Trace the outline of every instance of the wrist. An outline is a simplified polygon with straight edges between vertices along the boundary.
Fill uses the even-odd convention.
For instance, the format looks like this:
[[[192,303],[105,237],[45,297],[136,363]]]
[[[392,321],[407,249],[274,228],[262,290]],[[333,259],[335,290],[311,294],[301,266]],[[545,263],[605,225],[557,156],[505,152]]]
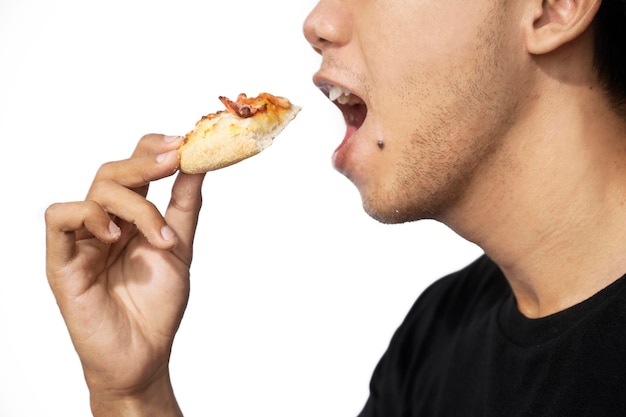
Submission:
[[[155,381],[145,388],[131,392],[126,392],[122,393],[109,391],[101,392],[91,392],[90,399],[91,410],[94,417],[146,417],[150,416],[157,417],[182,417],[183,415],[176,400],[168,372],[168,374]]]

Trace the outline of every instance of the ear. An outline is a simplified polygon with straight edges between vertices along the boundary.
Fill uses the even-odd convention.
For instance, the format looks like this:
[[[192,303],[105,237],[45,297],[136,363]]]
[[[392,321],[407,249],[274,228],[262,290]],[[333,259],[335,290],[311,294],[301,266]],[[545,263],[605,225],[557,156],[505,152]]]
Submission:
[[[528,9],[529,17],[526,21],[526,41],[528,51],[532,54],[543,54],[548,53],[577,38],[590,26],[600,6],[602,0],[530,0]]]

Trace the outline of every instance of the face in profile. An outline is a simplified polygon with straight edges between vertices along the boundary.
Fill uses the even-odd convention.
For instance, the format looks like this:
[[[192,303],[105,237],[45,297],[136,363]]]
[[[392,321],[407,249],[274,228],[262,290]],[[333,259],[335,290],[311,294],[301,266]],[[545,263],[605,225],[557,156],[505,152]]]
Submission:
[[[446,216],[447,211],[457,206],[480,178],[486,164],[491,163],[516,116],[520,83],[518,71],[519,27],[516,23],[518,12],[501,2],[487,1],[449,1],[321,0],[304,23],[305,37],[322,58],[320,69],[314,76],[314,82],[339,108],[346,122],[346,131],[333,155],[334,167],[354,183],[360,192],[365,210],[375,219],[391,223]]]

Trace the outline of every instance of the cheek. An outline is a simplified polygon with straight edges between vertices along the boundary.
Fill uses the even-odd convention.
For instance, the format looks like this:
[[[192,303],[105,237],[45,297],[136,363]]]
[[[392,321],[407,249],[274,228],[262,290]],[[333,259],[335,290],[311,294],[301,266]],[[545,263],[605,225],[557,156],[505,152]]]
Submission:
[[[391,193],[391,188],[397,188],[397,184],[404,181],[398,178],[408,177],[408,172],[416,172],[420,170],[419,163],[421,150],[412,141],[410,128],[415,126],[412,122],[397,117],[392,123],[384,114],[372,116],[363,126],[360,139],[354,142],[350,153],[355,162],[356,170],[352,180],[359,189],[367,194],[376,195],[380,198],[385,199],[384,195]],[[411,157],[411,167],[407,162],[407,156]]]
[[[350,144],[350,149],[347,153],[352,161],[350,165],[355,170],[355,175],[348,174],[349,178],[359,187],[370,187],[375,184],[383,182],[391,170],[394,150],[390,143],[389,138],[393,137],[389,132],[385,131],[382,124],[376,122],[376,117],[369,117],[361,127],[355,138]]]

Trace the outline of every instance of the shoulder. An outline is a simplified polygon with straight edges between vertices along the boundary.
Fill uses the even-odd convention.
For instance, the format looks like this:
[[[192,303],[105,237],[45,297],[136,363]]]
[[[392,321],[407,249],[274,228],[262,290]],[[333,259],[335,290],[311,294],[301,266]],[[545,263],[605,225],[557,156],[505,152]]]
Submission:
[[[408,369],[408,362],[428,360],[434,363],[444,349],[463,331],[481,326],[485,320],[494,316],[494,312],[511,296],[510,287],[497,265],[486,256],[482,256],[469,265],[436,281],[421,294],[395,332],[381,361],[396,369]]]
[[[402,326],[410,326],[417,321],[422,322],[430,320],[448,320],[457,321],[470,315],[479,314],[483,311],[492,307],[496,301],[508,297],[511,293],[509,285],[498,266],[489,257],[483,255],[467,266],[436,281],[427,288],[419,297],[409,312]]]
[[[482,256],[469,265],[434,282],[418,298],[394,334],[386,351],[377,366],[370,382],[371,393],[367,404],[360,416],[385,416],[400,415],[406,401],[411,402],[413,397],[401,395],[405,392],[414,392],[412,386],[419,383],[421,389],[428,391],[432,386],[427,382],[437,380],[437,375],[441,375],[449,364],[450,359],[447,355],[451,343],[462,329],[472,328],[499,305],[499,301],[507,298],[511,294],[508,284],[496,264],[486,256]],[[423,395],[429,396],[424,390]]]
[[[406,368],[406,361],[412,362],[420,358],[438,356],[441,347],[449,345],[462,329],[473,328],[494,312],[511,294],[510,287],[497,265],[486,256],[482,256],[469,265],[436,281],[421,294],[395,332],[382,361],[396,368]]]

